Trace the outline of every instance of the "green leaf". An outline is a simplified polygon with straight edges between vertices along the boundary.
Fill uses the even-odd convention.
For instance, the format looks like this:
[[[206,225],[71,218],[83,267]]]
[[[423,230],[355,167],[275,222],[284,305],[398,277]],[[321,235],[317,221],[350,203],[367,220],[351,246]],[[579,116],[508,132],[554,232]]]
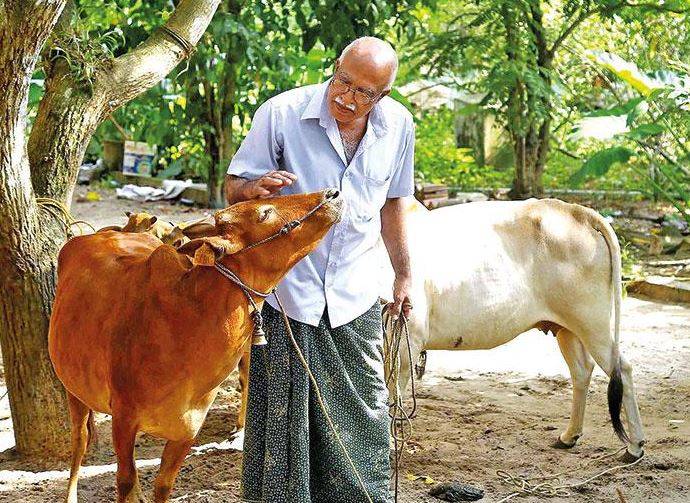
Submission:
[[[582,167],[570,177],[569,182],[571,186],[576,187],[582,184],[587,178],[600,177],[606,174],[612,165],[619,163],[626,163],[634,154],[634,152],[624,147],[617,146],[602,150],[596,153],[582,165]]]
[[[641,139],[660,134],[666,131],[665,127],[659,124],[653,123],[646,123],[648,124],[643,124],[626,133],[625,132],[625,136],[635,139]]]
[[[606,109],[599,109],[585,115],[589,117],[608,116],[615,116],[624,115],[629,113],[635,110],[642,101],[645,99],[641,97],[637,97],[626,102],[622,104]]]
[[[177,159],[171,163],[168,167],[161,171],[155,176],[158,178],[167,179],[171,179],[181,174],[183,169],[183,164],[181,159]]]
[[[642,72],[639,69],[635,63],[626,61],[617,55],[612,53],[601,51],[588,51],[587,57],[613,73],[631,86],[644,96],[648,96],[653,90],[665,87],[664,85],[650,78]]]

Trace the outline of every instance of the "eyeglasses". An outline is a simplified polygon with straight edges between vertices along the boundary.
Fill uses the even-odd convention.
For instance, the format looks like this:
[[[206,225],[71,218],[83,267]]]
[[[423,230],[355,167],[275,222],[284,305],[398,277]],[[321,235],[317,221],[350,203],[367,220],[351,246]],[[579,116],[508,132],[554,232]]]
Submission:
[[[334,75],[330,84],[333,88],[336,94],[341,95],[346,94],[352,91],[354,94],[354,100],[358,105],[363,106],[369,104],[381,96],[381,93],[376,94],[357,88],[352,87],[352,85],[346,82],[338,75]]]

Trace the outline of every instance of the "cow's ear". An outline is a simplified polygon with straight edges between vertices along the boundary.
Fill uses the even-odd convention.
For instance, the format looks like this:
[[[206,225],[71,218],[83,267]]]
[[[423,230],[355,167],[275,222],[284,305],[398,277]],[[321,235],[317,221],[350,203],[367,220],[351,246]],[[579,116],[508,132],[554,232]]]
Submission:
[[[224,238],[218,237],[207,237],[193,240],[181,246],[178,250],[181,253],[191,256],[194,265],[207,266],[214,266],[215,262],[221,259],[225,256],[235,253],[243,247],[240,244]]]
[[[201,222],[196,222],[186,226],[180,225],[182,232],[185,236],[191,239],[195,239],[212,236],[219,236],[219,231],[215,225],[213,224]]]

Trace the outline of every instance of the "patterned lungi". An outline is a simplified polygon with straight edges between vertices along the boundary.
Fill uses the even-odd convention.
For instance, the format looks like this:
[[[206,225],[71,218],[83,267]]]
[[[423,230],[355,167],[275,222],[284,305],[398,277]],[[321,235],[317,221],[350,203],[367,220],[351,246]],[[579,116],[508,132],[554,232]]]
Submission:
[[[330,430],[307,375],[289,338],[280,313],[265,302],[262,312],[269,344],[252,348],[242,478],[242,501],[272,503],[364,503],[368,501],[336,439]],[[326,310],[317,328],[290,319],[293,333],[315,377],[336,428],[360,474],[374,503],[390,503],[389,423],[386,403],[388,395],[383,375],[381,308],[378,303],[351,322],[336,328],[331,327]]]

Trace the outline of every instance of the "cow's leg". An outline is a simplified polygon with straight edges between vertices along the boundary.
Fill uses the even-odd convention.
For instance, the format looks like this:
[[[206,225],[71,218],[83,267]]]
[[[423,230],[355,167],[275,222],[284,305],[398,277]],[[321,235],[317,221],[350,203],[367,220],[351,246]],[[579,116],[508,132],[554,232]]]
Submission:
[[[239,364],[239,381],[242,397],[241,406],[237,421],[237,430],[243,430],[245,426],[248,391],[249,385],[248,386],[249,377],[250,355],[251,353],[248,351],[243,354]]]
[[[155,481],[155,503],[164,503],[168,502],[173,485],[186,456],[194,442],[194,438],[189,440],[173,441],[172,440],[167,442],[163,452],[161,466]]]
[[[134,447],[138,426],[128,418],[113,410],[113,444],[118,463],[116,476],[118,503],[142,503],[147,501],[142,492],[135,464],[134,453]]]
[[[67,391],[68,405],[69,409],[71,428],[71,462],[70,475],[66,500],[67,503],[77,503],[77,490],[79,473],[84,454],[88,445],[90,433],[88,423],[89,423],[90,409],[73,395]]]
[[[559,437],[553,447],[559,448],[569,448],[574,446],[582,434],[587,394],[594,365],[594,361],[577,336],[565,328],[561,328],[557,334],[557,339],[560,349],[569,368],[572,380],[573,396],[569,426]]]
[[[643,455],[644,435],[638,405],[636,400],[632,374],[632,366],[621,354],[620,359],[621,369],[621,377],[623,385],[623,402],[630,441],[627,447],[628,455],[626,459],[638,458]],[[610,376],[613,370],[613,340],[607,329],[600,332],[585,331],[576,333],[581,334],[581,340],[598,365]],[[606,336],[598,335],[602,333],[607,334]]]

